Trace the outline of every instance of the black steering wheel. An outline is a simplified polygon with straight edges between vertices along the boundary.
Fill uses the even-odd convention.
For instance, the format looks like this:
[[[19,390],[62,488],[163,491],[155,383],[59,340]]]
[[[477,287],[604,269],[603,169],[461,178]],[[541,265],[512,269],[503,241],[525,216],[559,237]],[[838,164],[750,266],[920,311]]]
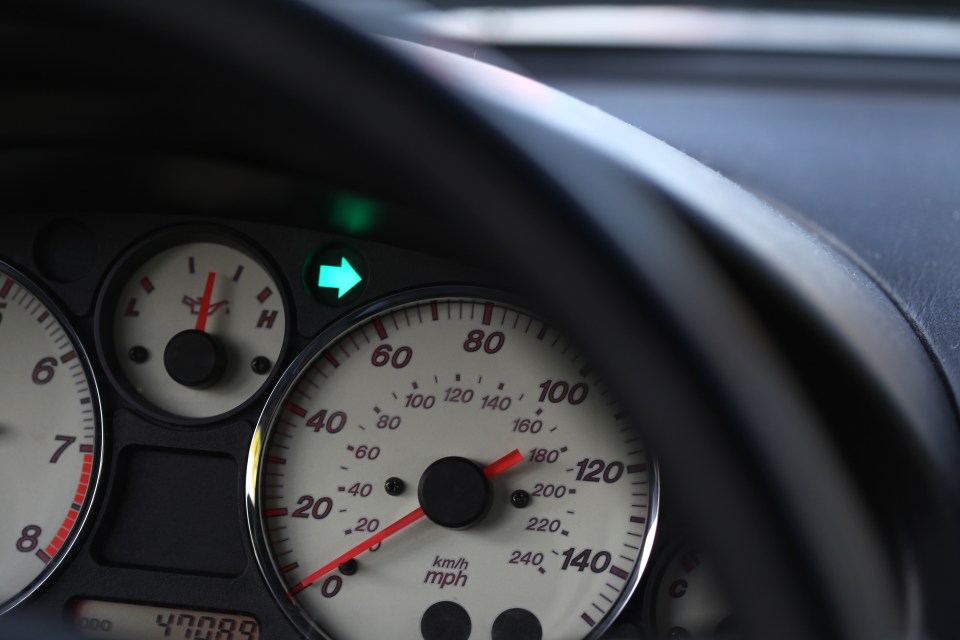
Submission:
[[[907,548],[918,535],[891,535],[862,494],[874,481],[862,477],[805,390],[732,273],[705,211],[724,210],[779,219],[758,200],[674,150],[589,107],[526,79],[442,52],[362,34],[305,2],[237,0],[96,0],[42,1],[4,9],[7,18],[60,44],[29,59],[14,56],[18,40],[6,41],[7,65],[21,73],[83,83],[85,91],[65,109],[18,114],[2,131],[7,143],[18,137],[102,147],[126,146],[225,153],[296,174],[366,184],[418,204],[425,216],[417,221],[450,253],[464,252],[509,275],[543,312],[550,314],[579,339],[634,414],[691,521],[716,555],[749,635],[770,638],[894,638],[923,632],[946,635],[955,628],[956,614],[936,597],[960,575],[951,495],[928,470],[929,451],[915,443],[900,449],[896,472],[912,477],[910,499],[927,506],[934,547],[921,553]]]

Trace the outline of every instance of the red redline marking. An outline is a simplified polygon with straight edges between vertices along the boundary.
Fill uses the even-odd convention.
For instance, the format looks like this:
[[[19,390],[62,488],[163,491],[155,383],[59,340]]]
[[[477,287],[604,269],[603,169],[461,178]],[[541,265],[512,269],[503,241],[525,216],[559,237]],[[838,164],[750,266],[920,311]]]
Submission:
[[[382,322],[379,318],[373,319],[373,324],[376,330],[379,337],[383,340],[387,338],[388,336],[387,332]]]
[[[47,553],[48,557],[53,557],[57,552],[57,548],[55,547],[51,544],[45,549],[46,553]]]
[[[290,411],[301,417],[306,417],[306,410],[291,402],[287,402],[286,408]]]
[[[263,512],[264,517],[273,517],[286,516],[288,512],[287,508],[278,508],[274,509],[270,509]]]
[[[286,464],[286,459],[278,457],[268,457],[267,459],[269,463],[270,462],[278,464]]]
[[[328,352],[324,354],[324,358],[332,364],[335,368],[339,367],[339,363],[335,358],[333,355]]]
[[[493,303],[485,303],[482,321],[482,325],[489,325],[491,321],[493,308]]]
[[[141,285],[148,295],[156,289],[152,283],[149,278],[145,277],[140,281]]]
[[[8,278],[2,287],[0,287],[0,299],[5,299],[9,293],[13,285],[13,280]]]
[[[280,573],[286,573],[295,569],[299,566],[297,562],[294,562],[290,564],[285,566],[280,569]]]

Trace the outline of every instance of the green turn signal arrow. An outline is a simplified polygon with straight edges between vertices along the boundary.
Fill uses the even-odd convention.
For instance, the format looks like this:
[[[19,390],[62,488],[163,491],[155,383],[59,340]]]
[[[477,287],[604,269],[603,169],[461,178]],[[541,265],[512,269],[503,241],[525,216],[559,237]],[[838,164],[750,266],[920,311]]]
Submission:
[[[326,265],[320,265],[319,274],[318,286],[322,288],[338,289],[338,299],[342,297],[362,281],[362,278],[346,258],[342,256],[340,266]]]

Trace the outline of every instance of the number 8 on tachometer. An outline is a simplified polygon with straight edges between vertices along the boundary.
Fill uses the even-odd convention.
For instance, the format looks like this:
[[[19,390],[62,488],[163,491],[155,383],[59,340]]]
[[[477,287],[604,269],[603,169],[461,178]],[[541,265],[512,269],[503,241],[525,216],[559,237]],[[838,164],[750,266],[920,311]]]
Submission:
[[[60,312],[46,296],[11,267],[0,262],[0,346],[3,352],[3,371],[0,377],[0,574],[0,614],[10,610],[38,589],[68,554],[86,518],[95,495],[102,455],[102,426],[97,390],[83,349]]]

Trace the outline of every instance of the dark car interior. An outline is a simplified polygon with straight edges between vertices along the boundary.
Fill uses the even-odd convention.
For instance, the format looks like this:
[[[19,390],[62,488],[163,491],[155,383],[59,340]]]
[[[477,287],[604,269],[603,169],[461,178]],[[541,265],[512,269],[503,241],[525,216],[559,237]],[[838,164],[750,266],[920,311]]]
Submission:
[[[8,352],[0,397],[0,582],[0,638],[371,638],[567,638],[950,638],[957,633],[960,556],[959,288],[960,194],[955,147],[960,131],[960,26],[948,5],[880,3],[677,3],[616,5],[558,2],[311,3],[294,0],[33,0],[0,6],[0,353]],[[408,478],[394,471],[336,486],[334,445],[356,430],[349,465],[424,457]],[[72,415],[75,391],[58,391],[72,370],[89,436],[69,417],[17,440],[33,415]],[[40,360],[27,347],[41,325],[70,339]],[[504,435],[489,451],[474,432],[501,414]],[[632,499],[624,556],[614,491]],[[285,474],[304,490],[272,497],[269,476]],[[633,432],[644,448],[610,444],[610,433]],[[435,530],[462,546],[420,548]],[[422,414],[425,435],[400,441]],[[297,552],[280,547],[289,525]],[[479,488],[449,496],[471,477]],[[561,442],[550,419],[573,434]],[[455,414],[473,399],[478,413]]]

